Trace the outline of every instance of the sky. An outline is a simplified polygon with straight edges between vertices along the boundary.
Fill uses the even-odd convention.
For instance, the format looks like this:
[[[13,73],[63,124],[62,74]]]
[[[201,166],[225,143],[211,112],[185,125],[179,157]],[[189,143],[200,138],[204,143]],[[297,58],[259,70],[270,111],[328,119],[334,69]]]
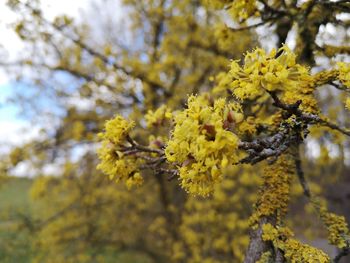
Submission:
[[[4,71],[0,69],[0,148],[6,144],[20,144],[39,134],[40,127],[32,127],[30,131],[23,132],[28,125],[27,121],[19,116],[19,109],[13,105],[9,104],[7,101],[13,90],[15,84],[11,82]],[[6,0],[0,0],[0,43],[8,52],[8,57],[12,59],[15,58],[22,48],[21,42],[19,39],[9,26],[12,22],[16,21],[17,15],[6,6]],[[45,17],[50,20],[54,17],[61,14],[66,14],[75,18],[78,18],[80,14],[87,10],[92,0],[42,0],[41,2]]]

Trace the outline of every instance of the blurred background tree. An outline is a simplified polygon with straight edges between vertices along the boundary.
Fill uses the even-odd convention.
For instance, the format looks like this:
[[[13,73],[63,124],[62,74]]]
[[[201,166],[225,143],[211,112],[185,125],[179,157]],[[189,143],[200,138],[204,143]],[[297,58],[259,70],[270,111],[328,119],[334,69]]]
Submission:
[[[3,158],[4,171],[10,175],[17,165],[24,164],[36,172],[30,191],[32,210],[11,208],[3,214],[4,221],[13,224],[12,234],[22,231],[28,239],[22,262],[172,262],[242,262],[249,239],[249,218],[257,195],[262,173],[259,165],[253,168],[249,166],[228,169],[224,182],[217,186],[212,197],[190,197],[178,186],[178,182],[165,174],[148,171],[142,187],[131,187],[138,182],[131,182],[126,186],[112,183],[97,169],[97,134],[103,130],[105,121],[118,114],[131,118],[137,123],[132,135],[141,144],[157,148],[162,148],[171,126],[164,109],[151,113],[163,105],[177,111],[186,106],[187,95],[212,91],[219,72],[226,72],[231,59],[242,59],[245,52],[259,45],[278,48],[287,42],[299,56],[299,62],[308,64],[315,73],[332,65],[336,61],[348,59],[348,20],[349,5],[347,1],[333,2],[321,1],[211,1],[123,0],[117,6],[113,0],[95,2],[87,16],[77,19],[64,15],[51,19],[46,17],[39,1],[20,1],[12,0],[7,3],[20,17],[13,27],[25,47],[15,60],[2,59],[1,64],[8,74],[22,85],[13,98],[15,103],[22,106],[24,114],[42,128],[38,137],[24,145],[12,149],[10,154]],[[311,183],[312,192],[328,197],[333,209],[349,218],[347,180],[349,148],[344,136],[328,127],[311,131],[307,141],[306,155],[302,157],[305,174],[318,184]],[[305,199],[296,177],[292,189],[295,199],[291,206],[290,225],[297,225],[296,233],[304,239],[323,240],[327,234],[304,210]],[[336,82],[332,82],[315,91],[323,114],[349,128],[347,112],[339,103],[345,100],[348,91]],[[247,102],[246,109],[256,106],[257,114],[268,115],[273,111],[265,106],[266,98],[257,101]],[[13,262],[15,251],[23,246],[23,241],[9,245],[3,261]],[[119,21],[115,16],[116,8],[123,14]],[[256,129],[253,125],[246,127],[248,138],[250,129]],[[332,38],[329,28],[338,33]]]
[[[149,176],[145,187],[130,192],[123,186],[111,184],[106,177],[95,170],[97,157],[94,153],[96,146],[96,134],[102,130],[105,120],[113,117],[116,112],[132,116],[141,124],[136,136],[144,142],[158,143],[157,138],[148,138],[151,132],[144,129],[144,113],[165,103],[174,108],[181,108],[188,94],[210,89],[212,85],[207,76],[213,76],[227,67],[229,59],[241,57],[247,47],[253,47],[256,43],[255,34],[248,32],[232,33],[225,25],[223,20],[215,10],[206,10],[198,1],[126,1],[122,2],[123,21],[116,23],[111,1],[97,2],[90,12],[96,21],[76,21],[66,16],[56,17],[52,22],[46,19],[38,1],[19,2],[13,1],[8,3],[22,18],[13,26],[27,48],[16,61],[2,62],[10,74],[21,83],[26,83],[27,92],[20,90],[15,99],[20,103],[35,122],[46,122],[39,138],[13,150],[10,155],[10,161],[13,166],[25,161],[38,172],[31,189],[33,203],[38,207],[35,213],[26,215],[32,224],[34,258],[39,262],[114,262],[116,253],[120,251],[137,251],[136,255],[141,253],[155,262],[168,262],[172,257],[174,244],[179,244],[181,239],[179,235],[186,198],[175,182],[169,182],[163,175]],[[45,174],[45,167],[54,165],[54,174]],[[165,127],[162,135],[168,134]]]

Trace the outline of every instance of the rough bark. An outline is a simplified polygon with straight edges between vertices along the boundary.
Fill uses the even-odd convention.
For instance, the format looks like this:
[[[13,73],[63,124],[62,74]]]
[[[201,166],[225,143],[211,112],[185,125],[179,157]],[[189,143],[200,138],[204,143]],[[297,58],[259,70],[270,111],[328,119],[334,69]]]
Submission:
[[[263,232],[262,230],[262,226],[267,223],[272,223],[273,220],[269,218],[265,217],[261,218],[257,228],[250,231],[250,242],[245,256],[244,263],[254,263],[258,261],[263,253],[271,249],[272,249],[269,243],[264,241],[263,242],[262,236]]]

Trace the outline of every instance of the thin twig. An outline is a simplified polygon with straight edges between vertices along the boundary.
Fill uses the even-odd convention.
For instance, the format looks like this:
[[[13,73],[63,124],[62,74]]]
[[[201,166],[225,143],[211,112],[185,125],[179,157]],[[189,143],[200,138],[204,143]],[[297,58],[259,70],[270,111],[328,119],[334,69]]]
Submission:
[[[308,124],[315,124],[317,123],[323,126],[325,126],[338,131],[344,134],[345,135],[350,136],[350,130],[347,129],[339,126],[337,124],[330,122],[327,120],[317,115],[308,113],[304,113],[299,107],[301,105],[302,101],[300,100],[293,104],[286,104],[282,102],[276,94],[275,92],[268,92],[271,96],[274,101],[273,105],[287,111],[288,113],[293,114],[294,114],[299,117]]]
[[[228,29],[234,32],[241,31],[243,31],[259,27],[275,20],[277,20],[281,18],[282,16],[281,14],[277,16],[274,16],[267,18],[260,22],[255,24],[243,27],[236,28],[228,27]]]
[[[311,197],[311,193],[310,188],[307,181],[306,180],[304,172],[302,168],[302,166],[299,149],[298,148],[298,152],[294,159],[295,163],[296,171],[301,187],[302,185],[303,191],[305,196],[310,199]]]

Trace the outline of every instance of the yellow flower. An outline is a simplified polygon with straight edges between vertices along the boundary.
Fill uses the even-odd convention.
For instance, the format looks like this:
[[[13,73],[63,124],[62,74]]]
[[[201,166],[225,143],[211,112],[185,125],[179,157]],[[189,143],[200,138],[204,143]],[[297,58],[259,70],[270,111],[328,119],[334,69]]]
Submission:
[[[214,188],[214,184],[222,179],[222,169],[231,164],[237,160],[238,137],[231,131],[227,130],[226,122],[234,122],[234,112],[236,105],[226,103],[225,99],[218,99],[212,104],[210,100],[206,95],[196,97],[191,95],[188,100],[188,108],[175,116],[175,128],[165,150],[166,157],[169,162],[176,162],[180,167],[179,172],[182,187],[188,192],[205,196],[210,194]]]
[[[140,186],[142,185],[144,180],[143,181],[143,177],[139,174],[141,173],[136,172],[138,173],[136,173],[131,176],[129,176],[129,177],[126,181],[126,185],[128,189],[130,189],[135,186]]]
[[[292,104],[299,100],[302,100],[301,109],[310,112],[315,112],[317,108],[317,102],[313,95],[314,88],[318,82],[313,79],[309,72],[308,68],[296,63],[296,55],[286,46],[284,46],[277,51],[274,48],[270,53],[266,53],[263,49],[258,48],[253,51],[246,54],[242,66],[239,65],[238,61],[231,61],[229,73],[220,73],[217,77],[218,85],[214,88],[214,92],[218,93],[229,90],[237,99],[242,101],[247,100],[255,100],[266,94],[266,92],[278,92],[282,100],[286,103]]]
[[[162,106],[156,110],[155,111],[149,110],[145,116],[145,119],[148,127],[156,126],[162,124],[165,120],[169,119],[168,120],[172,119],[172,114],[170,110],[164,105]]]
[[[100,162],[97,167],[97,169],[101,170],[104,174],[108,175],[111,180],[121,181],[125,181],[128,188],[130,188],[135,185],[139,185],[143,183],[143,179],[138,172],[138,163],[141,160],[136,160],[134,156],[130,155],[125,156],[122,152],[118,150],[120,146],[124,143],[126,144],[125,138],[134,126],[134,122],[130,122],[126,120],[121,116],[116,116],[115,118],[106,122],[105,127],[105,132],[100,134],[100,138],[102,138],[101,148],[97,151]]]
[[[105,131],[104,133],[100,133],[99,135],[101,139],[106,140],[116,145],[118,145],[124,140],[126,136],[135,125],[136,124],[132,121],[128,121],[121,116],[119,115],[112,119],[106,122],[105,127]]]

